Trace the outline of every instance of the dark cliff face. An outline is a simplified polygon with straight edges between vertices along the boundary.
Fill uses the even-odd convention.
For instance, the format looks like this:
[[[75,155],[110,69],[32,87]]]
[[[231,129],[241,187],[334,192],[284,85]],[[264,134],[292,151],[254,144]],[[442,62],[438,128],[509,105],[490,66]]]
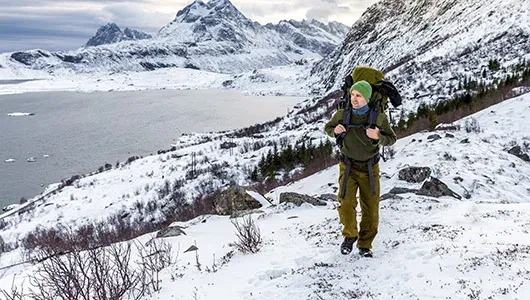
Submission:
[[[489,60],[497,58],[508,64],[515,64],[522,53],[529,53],[530,48],[529,33],[529,27],[524,25],[527,19],[525,10],[519,9],[524,0],[491,1],[481,0],[444,0],[440,1],[428,0],[384,0],[370,7],[352,27],[342,44],[328,56],[314,66],[311,72],[312,79],[319,87],[320,92],[324,92],[339,89],[345,76],[357,65],[368,65],[384,70],[387,74],[403,91],[406,102],[420,96],[424,100],[432,102],[450,98],[454,93],[459,81],[465,76],[477,78],[490,83],[501,74],[490,72],[484,72]],[[483,79],[482,74],[487,74]]]

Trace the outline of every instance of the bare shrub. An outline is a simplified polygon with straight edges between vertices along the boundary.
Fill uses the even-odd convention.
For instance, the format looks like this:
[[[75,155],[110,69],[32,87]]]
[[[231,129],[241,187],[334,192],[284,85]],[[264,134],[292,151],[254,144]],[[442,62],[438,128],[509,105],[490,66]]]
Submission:
[[[261,233],[257,225],[250,215],[247,215],[241,222],[236,218],[232,219],[232,223],[236,230],[236,236],[238,240],[232,244],[240,251],[244,253],[257,253],[261,248],[262,244],[262,240]]]
[[[139,299],[149,292],[148,288],[144,285],[145,270],[139,265],[133,265],[131,259],[131,243],[124,245],[114,244],[105,248],[94,248],[87,251],[73,251],[60,256],[54,256],[42,262],[35,273],[29,277],[32,288],[29,295],[34,300],[60,299],[69,300],[107,299],[111,300],[126,299]]]
[[[131,243],[124,245],[115,244],[105,248],[95,248],[84,252],[78,251],[71,252],[64,255],[51,257],[40,265],[34,275],[30,276],[30,281],[32,288],[30,296],[34,300],[55,299],[73,300],[78,299],[107,299],[111,300],[126,299],[139,299],[149,292],[146,287],[142,285],[145,272],[142,268],[131,263]]]
[[[10,290],[8,291],[4,290],[0,290],[0,295],[2,295],[3,296],[5,300],[23,300],[24,295],[23,288],[22,289],[23,284],[22,283],[20,290],[15,284],[15,277],[13,277],[12,285]]]
[[[146,273],[144,284],[150,286],[154,291],[158,291],[161,289],[159,275],[160,271],[169,266],[173,261],[172,247],[170,243],[157,239],[153,239],[146,244],[145,246],[139,243],[137,245],[138,252],[141,258],[141,264]]]

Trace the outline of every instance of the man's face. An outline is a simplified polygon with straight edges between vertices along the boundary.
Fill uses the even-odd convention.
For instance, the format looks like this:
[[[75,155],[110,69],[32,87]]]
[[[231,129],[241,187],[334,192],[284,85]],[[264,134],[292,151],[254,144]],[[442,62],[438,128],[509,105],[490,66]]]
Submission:
[[[367,101],[359,91],[355,90],[353,90],[351,94],[351,103],[353,108],[357,109],[366,105],[367,103]]]

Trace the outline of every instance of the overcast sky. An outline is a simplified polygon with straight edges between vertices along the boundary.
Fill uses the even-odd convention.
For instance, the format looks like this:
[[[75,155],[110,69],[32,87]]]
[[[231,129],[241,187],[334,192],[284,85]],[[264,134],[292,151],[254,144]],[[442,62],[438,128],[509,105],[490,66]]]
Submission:
[[[155,33],[163,26],[172,21],[179,10],[189,4],[194,0],[70,0],[66,1],[54,0],[0,0],[0,52],[5,52],[37,48],[51,50],[65,50],[78,48],[94,35],[99,27],[109,22],[116,22],[122,29],[129,27],[142,30],[151,33]],[[363,11],[378,0],[230,0],[246,17],[264,24],[270,22],[275,23],[284,19],[291,19],[300,20],[313,18],[323,22],[338,21],[350,26],[359,18]]]

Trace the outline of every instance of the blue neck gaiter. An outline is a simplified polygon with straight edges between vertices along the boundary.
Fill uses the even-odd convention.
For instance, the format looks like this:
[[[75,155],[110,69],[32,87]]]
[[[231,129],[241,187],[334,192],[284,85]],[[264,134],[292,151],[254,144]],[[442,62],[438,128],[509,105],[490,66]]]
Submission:
[[[352,108],[353,113],[356,115],[361,116],[366,114],[367,112],[368,114],[369,109],[368,105],[364,105],[364,106],[357,109]]]

